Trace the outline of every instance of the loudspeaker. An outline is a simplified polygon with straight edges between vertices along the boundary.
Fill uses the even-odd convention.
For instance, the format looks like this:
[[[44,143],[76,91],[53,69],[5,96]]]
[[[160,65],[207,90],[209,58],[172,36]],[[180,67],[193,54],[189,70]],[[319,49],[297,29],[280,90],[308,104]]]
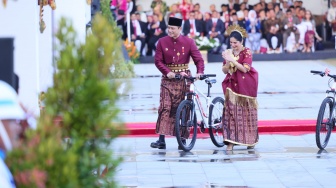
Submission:
[[[14,42],[13,44],[14,39],[12,38],[0,38],[0,80],[2,80],[6,82],[14,88],[16,88],[16,79],[14,73],[13,53],[14,49]]]

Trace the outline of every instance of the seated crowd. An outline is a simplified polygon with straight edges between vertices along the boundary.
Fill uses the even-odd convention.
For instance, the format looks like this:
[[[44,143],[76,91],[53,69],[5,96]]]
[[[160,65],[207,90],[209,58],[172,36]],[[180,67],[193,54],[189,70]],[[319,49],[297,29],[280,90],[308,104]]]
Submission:
[[[134,42],[141,55],[154,56],[157,41],[162,37],[167,35],[167,21],[170,16],[183,18],[182,34],[191,38],[204,37],[215,39],[220,43],[220,46],[210,50],[210,53],[218,54],[230,46],[226,30],[231,24],[237,24],[246,29],[249,34],[245,41],[245,46],[250,48],[253,53],[276,53],[309,52],[314,51],[316,42],[322,40],[316,30],[316,23],[310,10],[305,9],[302,1],[284,0],[269,0],[270,2],[263,0],[253,5],[249,4],[248,0],[228,0],[229,4],[222,4],[219,11],[214,4],[210,5],[208,11],[203,11],[198,3],[192,5],[191,0],[182,0],[180,4],[174,3],[168,7],[164,0],[153,0],[150,11],[143,11],[141,5],[136,6],[134,1],[132,5],[135,8],[130,8],[130,32],[131,36],[127,36],[127,24],[125,16],[119,15],[117,10],[113,9],[118,26],[123,29],[123,40],[129,38]],[[332,0],[333,7],[336,7],[336,1]],[[127,2],[132,2],[132,0],[127,0]]]

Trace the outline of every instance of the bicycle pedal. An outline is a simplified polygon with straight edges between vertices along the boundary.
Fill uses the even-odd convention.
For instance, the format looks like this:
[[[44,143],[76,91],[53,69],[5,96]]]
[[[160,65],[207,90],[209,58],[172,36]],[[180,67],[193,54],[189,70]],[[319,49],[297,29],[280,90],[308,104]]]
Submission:
[[[201,133],[205,133],[204,121],[203,123],[203,121],[199,124],[200,130]]]

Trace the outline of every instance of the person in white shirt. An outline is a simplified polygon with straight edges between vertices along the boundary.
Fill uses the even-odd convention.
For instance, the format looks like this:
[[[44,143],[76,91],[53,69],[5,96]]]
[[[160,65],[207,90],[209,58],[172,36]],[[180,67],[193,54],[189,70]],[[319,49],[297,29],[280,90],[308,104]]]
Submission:
[[[335,42],[336,32],[336,0],[332,0],[331,2],[331,6],[328,10],[327,15],[327,19],[331,26],[332,33],[332,37],[331,40]]]
[[[137,49],[140,53],[140,55],[144,55],[143,50],[145,46],[146,40],[146,36],[147,30],[146,23],[138,20],[136,14],[138,13],[133,13],[132,15],[131,13],[130,28],[130,32],[131,36],[128,36],[127,31],[127,22],[124,26],[124,40],[127,38],[129,38],[134,42]]]

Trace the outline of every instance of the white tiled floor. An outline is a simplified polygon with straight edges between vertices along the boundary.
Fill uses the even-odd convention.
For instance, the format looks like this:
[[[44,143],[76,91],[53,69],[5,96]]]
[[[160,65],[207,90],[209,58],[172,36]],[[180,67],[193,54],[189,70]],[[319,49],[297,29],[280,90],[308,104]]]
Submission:
[[[117,138],[113,145],[115,155],[122,156],[126,156],[125,160],[121,165],[117,167],[117,173],[116,178],[121,186],[128,187],[134,186],[139,187],[212,187],[236,186],[259,187],[331,187],[334,185],[332,180],[336,175],[336,144],[335,140],[331,140],[325,151],[321,154],[315,145],[312,145],[315,139],[314,134],[309,134],[300,136],[282,135],[261,135],[259,143],[254,150],[248,150],[244,147],[240,146],[235,147],[233,152],[226,152],[224,148],[218,148],[212,145],[211,139],[198,139],[193,150],[187,153],[177,150],[177,144],[175,138],[166,138],[167,150],[161,150],[150,148],[149,145],[153,138]]]

